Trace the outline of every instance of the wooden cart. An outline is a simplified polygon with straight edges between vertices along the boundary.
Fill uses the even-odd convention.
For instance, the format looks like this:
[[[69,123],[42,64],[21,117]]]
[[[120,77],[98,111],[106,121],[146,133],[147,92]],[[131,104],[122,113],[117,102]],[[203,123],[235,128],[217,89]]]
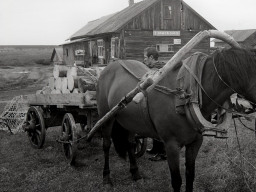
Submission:
[[[38,149],[43,147],[45,140],[46,132],[47,128],[57,126],[61,126],[61,133],[58,140],[63,146],[65,156],[70,164],[74,163],[77,153],[77,145],[81,139],[86,139],[87,135],[98,120],[97,106],[96,97],[95,99],[96,93],[95,91],[88,91],[84,93],[56,94],[38,94],[28,95],[28,100],[29,108],[27,114],[26,120],[23,126],[23,128],[27,133],[30,142],[33,147]],[[137,136],[136,139],[136,156],[139,157],[143,155],[146,149],[147,143],[147,139]]]

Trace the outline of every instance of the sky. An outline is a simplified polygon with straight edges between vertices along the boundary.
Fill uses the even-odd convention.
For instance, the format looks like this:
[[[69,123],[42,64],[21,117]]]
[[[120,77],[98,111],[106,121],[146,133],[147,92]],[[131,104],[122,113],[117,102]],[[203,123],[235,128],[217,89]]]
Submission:
[[[127,7],[128,5],[128,0],[0,0],[0,45],[59,45],[63,43],[73,34],[89,22],[103,16],[117,12]],[[183,0],[189,5],[209,22],[219,30],[221,31],[235,29],[256,29],[256,0]],[[142,1],[140,0],[135,0],[135,3]]]

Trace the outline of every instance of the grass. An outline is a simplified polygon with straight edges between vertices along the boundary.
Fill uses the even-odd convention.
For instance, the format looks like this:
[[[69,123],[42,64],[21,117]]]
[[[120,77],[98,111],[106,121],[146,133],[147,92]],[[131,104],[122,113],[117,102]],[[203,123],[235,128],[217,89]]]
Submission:
[[[232,191],[242,191],[244,192],[252,190],[252,191],[256,191],[256,179],[255,175],[256,171],[255,167],[256,163],[255,156],[256,156],[255,149],[256,149],[255,136],[253,132],[247,129],[236,119],[236,123],[238,134],[238,138],[242,154],[244,158],[241,157],[236,135],[234,124],[231,124],[229,131],[229,138],[226,140],[221,140],[209,138],[205,138],[201,151],[197,160],[197,172],[196,185],[199,189],[203,189],[210,192],[225,191],[229,192]],[[244,123],[253,128],[253,123],[243,120]],[[245,182],[245,178],[250,186],[248,187]]]
[[[8,67],[13,66],[25,66],[39,64],[50,64],[50,60],[52,52],[53,52],[54,46],[0,46],[0,68]]]
[[[17,191],[52,191],[57,192],[64,191],[105,191],[102,184],[102,173],[104,161],[100,138],[94,138],[91,143],[81,142],[79,149],[79,153],[76,167],[72,167],[68,165],[63,154],[61,145],[55,141],[59,135],[60,127],[52,127],[47,130],[47,135],[44,147],[40,150],[31,148],[29,142],[25,133],[20,133],[13,135],[0,131],[0,188],[4,191],[12,192]],[[233,127],[231,125],[230,132],[230,137],[228,141],[210,138],[205,138],[196,162],[196,177],[194,185],[196,192],[250,192],[244,181],[242,172],[246,172],[246,177],[250,187],[254,192],[256,188],[255,181],[255,176],[256,170],[247,163],[241,166],[236,139]],[[152,162],[148,160],[149,155],[146,154],[138,160],[138,164],[143,177],[143,181],[133,182],[129,170],[129,162],[121,159],[116,155],[115,151],[111,147],[110,158],[111,175],[113,180],[114,186],[111,191],[140,191],[144,192],[167,191],[171,191],[170,176],[168,166],[166,161],[158,162]],[[255,134],[243,128],[239,123],[238,133],[242,150],[243,156],[255,166]],[[185,180],[184,175],[184,150],[182,150],[181,157],[181,170],[183,182],[182,188],[184,192],[184,184]]]

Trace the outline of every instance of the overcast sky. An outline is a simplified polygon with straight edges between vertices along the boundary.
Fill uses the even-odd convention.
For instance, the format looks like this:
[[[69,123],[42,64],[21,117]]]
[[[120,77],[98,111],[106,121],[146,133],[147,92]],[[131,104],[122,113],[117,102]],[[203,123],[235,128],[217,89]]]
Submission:
[[[94,20],[102,16],[117,12],[128,6],[128,0],[0,0],[0,45],[58,45],[63,43],[74,33],[85,25],[86,25],[88,21]],[[256,0],[183,0],[219,30],[242,29],[256,29]],[[136,3],[142,0],[135,0]]]

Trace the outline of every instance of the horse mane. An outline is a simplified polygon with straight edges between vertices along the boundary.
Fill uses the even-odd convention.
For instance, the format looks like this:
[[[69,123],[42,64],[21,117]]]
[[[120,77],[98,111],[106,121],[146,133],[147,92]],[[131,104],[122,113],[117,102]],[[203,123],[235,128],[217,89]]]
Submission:
[[[217,70],[222,79],[232,87],[236,86],[237,88],[237,84],[241,89],[236,91],[244,91],[244,90],[250,79],[249,78],[252,74],[252,73],[256,74],[256,57],[255,53],[248,49],[240,48],[228,48],[220,50],[217,50],[209,57],[213,59],[213,60]],[[215,83],[216,81],[220,81],[219,77],[215,74]],[[213,72],[216,74],[216,71]]]

